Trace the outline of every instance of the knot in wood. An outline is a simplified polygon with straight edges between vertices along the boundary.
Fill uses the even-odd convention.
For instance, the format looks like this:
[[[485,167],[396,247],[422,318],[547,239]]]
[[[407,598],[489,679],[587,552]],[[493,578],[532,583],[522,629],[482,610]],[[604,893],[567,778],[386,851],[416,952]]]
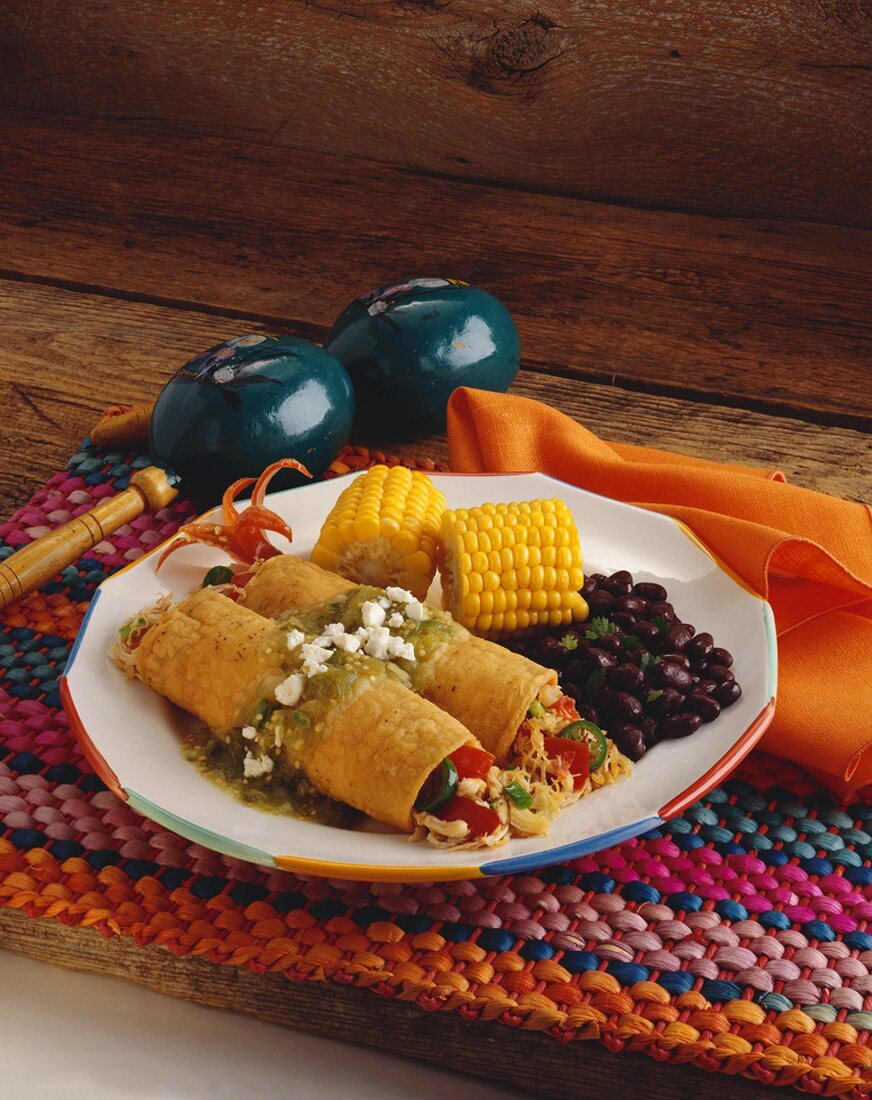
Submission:
[[[494,33],[479,43],[479,50],[472,60],[470,82],[476,86],[488,91],[510,91],[507,87],[497,85],[526,86],[531,75],[540,71],[563,53],[563,37],[557,24],[541,13],[537,13],[523,22],[512,26],[498,27]]]

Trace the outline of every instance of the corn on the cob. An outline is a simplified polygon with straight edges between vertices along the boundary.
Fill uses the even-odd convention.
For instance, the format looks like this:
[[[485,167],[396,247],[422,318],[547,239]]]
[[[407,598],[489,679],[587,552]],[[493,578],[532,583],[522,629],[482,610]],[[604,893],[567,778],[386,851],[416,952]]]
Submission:
[[[505,504],[485,504],[479,507],[446,511],[442,516],[439,566],[443,589],[443,606],[461,623],[479,635],[490,637],[507,636],[530,628],[571,623],[587,618],[588,606],[579,591],[583,583],[582,559],[578,533],[568,507],[558,499]]]
[[[446,506],[444,497],[425,474],[400,466],[377,465],[358,477],[343,491],[322,527],[311,558],[317,564],[359,583],[380,586],[396,585],[411,591],[419,600],[424,598],[435,574],[437,541],[441,516]]]

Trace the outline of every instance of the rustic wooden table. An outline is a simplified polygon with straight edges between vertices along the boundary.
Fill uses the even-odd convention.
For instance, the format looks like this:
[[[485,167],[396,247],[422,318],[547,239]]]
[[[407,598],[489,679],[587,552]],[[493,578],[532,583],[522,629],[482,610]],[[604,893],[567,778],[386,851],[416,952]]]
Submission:
[[[354,158],[244,144],[227,138],[176,136],[131,122],[70,120],[9,109],[0,118],[0,402],[0,513],[7,515],[64,462],[107,404],[150,400],[171,372],[194,353],[229,336],[266,327],[318,340],[346,300],[372,287],[409,274],[446,274],[482,284],[504,299],[518,321],[525,355],[515,392],[549,401],[608,438],[785,470],[791,481],[854,499],[870,497],[869,231],[803,221],[738,218],[635,209],[508,186],[450,180]],[[430,1014],[347,987],[295,983],[150,949],[0,909],[0,944],[51,962],[124,976],[168,993],[440,1062],[557,1096],[591,1086],[663,1100],[705,1092],[729,1099],[769,1092],[749,1082],[608,1052],[596,1044],[558,1044],[547,1036]],[[398,453],[445,459],[445,440],[436,437],[421,441],[371,440]]]

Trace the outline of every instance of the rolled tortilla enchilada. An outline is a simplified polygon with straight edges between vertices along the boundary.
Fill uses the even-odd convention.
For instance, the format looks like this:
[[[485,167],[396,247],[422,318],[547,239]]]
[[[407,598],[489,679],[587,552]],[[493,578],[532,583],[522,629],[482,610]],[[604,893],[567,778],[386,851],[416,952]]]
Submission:
[[[289,649],[288,633],[269,620],[212,589],[203,589],[158,616],[141,635],[133,652],[133,671],[145,684],[203,721],[219,737],[241,736],[251,741],[252,774],[284,770],[291,774],[302,771],[320,791],[385,823],[410,832],[415,824],[414,804],[427,779],[457,748],[477,742],[461,723],[409,689],[390,674],[378,675],[362,660],[352,666],[331,661],[329,669],[310,680],[318,688],[309,702],[303,695],[295,706],[277,706],[263,722],[263,702],[287,696],[280,686],[300,676]]]
[[[418,657],[427,670],[415,686],[423,696],[476,734],[482,745],[501,763],[507,758],[531,704],[544,688],[557,685],[557,673],[489,641],[477,637],[452,620],[442,643],[429,646],[426,654]],[[286,613],[316,612],[323,607],[321,627],[336,613],[329,602],[350,595],[360,586],[294,555],[280,555],[264,561],[247,584],[241,599],[245,606],[271,619]]]

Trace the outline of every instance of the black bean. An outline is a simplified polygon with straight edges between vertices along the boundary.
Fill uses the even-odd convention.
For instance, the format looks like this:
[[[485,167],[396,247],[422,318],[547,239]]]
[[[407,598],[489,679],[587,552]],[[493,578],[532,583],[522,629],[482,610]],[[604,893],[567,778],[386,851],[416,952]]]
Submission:
[[[568,681],[565,676],[561,677],[560,685],[563,692],[572,699],[575,704],[577,709],[580,702],[584,700],[586,696],[583,687],[576,683]]]
[[[636,692],[641,690],[644,680],[644,674],[639,666],[629,663],[624,663],[611,670],[607,673],[607,681],[609,685],[617,690]]]
[[[689,670],[691,669],[691,663],[688,657],[682,653],[665,652],[661,654],[661,662],[670,662],[678,664]]]
[[[692,658],[696,658],[703,659],[709,656],[713,648],[713,639],[711,634],[705,632],[695,635],[687,647],[687,651]]]
[[[667,592],[664,587],[655,583],[641,582],[634,585],[633,593],[651,602],[662,602],[667,600]]]
[[[594,573],[589,576],[588,580],[598,588],[608,579],[606,575],[599,573]]]
[[[697,731],[703,722],[699,714],[687,711],[666,717],[663,724],[664,736],[668,738],[680,738],[688,736]]]
[[[619,750],[633,761],[638,761],[644,754],[647,748],[643,732],[638,726],[630,723],[619,723],[609,731]]]
[[[630,595],[632,591],[632,577],[627,571],[619,571],[608,578],[602,583],[602,588],[616,597],[621,596]]]
[[[630,612],[637,616],[641,616],[647,613],[649,608],[648,601],[634,595],[629,595],[619,598],[618,603],[619,610]]]
[[[685,703],[685,696],[672,688],[668,687],[662,690],[662,694],[646,704],[648,713],[659,718],[676,712],[683,708]]]
[[[742,693],[742,689],[738,683],[734,681],[727,681],[718,685],[712,694],[722,707],[729,707],[738,700]]]
[[[612,710],[616,717],[628,721],[639,719],[643,716],[643,707],[641,701],[634,695],[627,691],[617,691],[612,704]]]
[[[582,596],[586,599],[595,591],[597,590],[598,586],[593,577],[586,577],[580,591]]]
[[[670,651],[682,651],[691,640],[692,634],[686,624],[676,622],[671,627],[665,637],[665,641]]]
[[[652,622],[641,620],[634,625],[633,632],[643,642],[650,642],[657,638],[660,633],[658,626]]]
[[[610,634],[597,639],[597,647],[616,655],[622,655],[624,651],[621,642],[621,637],[617,634]]]
[[[593,593],[587,599],[591,617],[597,617],[608,616],[615,607],[616,601],[614,596],[603,590],[598,590]]]
[[[637,621],[636,616],[627,611],[615,611],[610,617],[615,626],[626,633],[632,633]]]
[[[654,744],[662,738],[662,732],[659,724],[654,718],[646,717],[639,724],[641,730],[645,739],[646,746],[650,748]]]
[[[612,689],[608,687],[603,687],[596,693],[596,705],[600,715],[607,724],[612,718],[617,719],[617,715],[614,714],[613,707],[615,702],[616,692]]]
[[[561,682],[570,683],[583,686],[593,670],[586,660],[586,650],[584,654],[575,656],[561,676]]]
[[[694,691],[688,695],[685,704],[688,710],[700,715],[704,723],[713,721],[720,715],[721,707],[717,700],[704,692]]]
[[[718,647],[714,647],[709,654],[709,662],[722,667],[729,668],[733,665],[733,656],[728,650]]]
[[[700,679],[694,690],[708,695],[712,694],[718,685],[716,681],[708,679]]]
[[[672,604],[666,601],[660,601],[650,604],[649,613],[653,616],[658,616],[670,622],[674,621],[676,617]]]
[[[696,634],[696,629],[694,625],[690,623],[682,623],[690,633],[692,637]]]
[[[692,687],[692,677],[690,671],[676,662],[664,660],[656,668],[655,682],[673,688],[678,691],[685,693]]]
[[[714,680],[717,683],[731,682],[735,680],[734,674],[730,669],[711,664],[706,667],[705,672],[706,679]]]
[[[585,719],[597,725],[600,723],[600,717],[598,709],[590,703],[580,702],[576,708],[580,718]]]
[[[613,668],[618,664],[616,657],[611,653],[603,649],[591,647],[586,656],[586,661],[589,667],[593,670],[599,668],[603,670]]]

